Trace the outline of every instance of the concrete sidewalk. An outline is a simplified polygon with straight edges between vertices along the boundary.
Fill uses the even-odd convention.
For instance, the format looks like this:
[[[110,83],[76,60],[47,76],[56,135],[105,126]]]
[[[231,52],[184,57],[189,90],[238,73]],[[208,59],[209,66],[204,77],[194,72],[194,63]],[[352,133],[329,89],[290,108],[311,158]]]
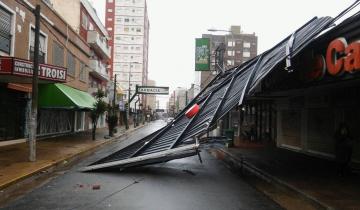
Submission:
[[[0,190],[27,178],[45,171],[50,168],[67,163],[76,157],[96,149],[103,145],[113,142],[121,137],[121,136],[126,135],[142,127],[142,125],[136,128],[130,127],[129,131],[121,127],[114,137],[108,139],[104,139],[104,136],[108,135],[108,129],[106,128],[97,129],[95,142],[92,139],[91,132],[87,132],[52,138],[37,141],[37,162],[28,162],[29,148],[27,143],[23,143],[0,147]]]
[[[292,192],[303,199],[313,203],[316,209],[347,209],[351,210],[360,209],[360,175],[354,173],[348,174],[343,177],[339,177],[336,172],[336,167],[334,162],[282,149],[270,145],[264,146],[244,144],[240,147],[234,148],[216,147],[215,154],[219,159],[222,159],[237,169],[244,170],[253,174],[265,181],[281,187]]]

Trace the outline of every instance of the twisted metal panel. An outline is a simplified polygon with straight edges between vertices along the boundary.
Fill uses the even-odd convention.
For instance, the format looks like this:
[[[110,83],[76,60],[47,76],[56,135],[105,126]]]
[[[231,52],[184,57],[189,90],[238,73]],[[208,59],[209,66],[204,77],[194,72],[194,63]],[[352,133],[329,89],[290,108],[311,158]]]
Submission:
[[[332,23],[332,18],[328,17],[323,18],[314,18],[293,33],[293,35],[288,37],[271,49],[256,57],[240,66],[231,69],[216,76],[214,80],[192,101],[188,105],[175,119],[172,124],[162,129],[107,157],[94,163],[95,165],[104,162],[123,160],[127,158],[134,158],[159,153],[163,153],[176,147],[186,147],[181,143],[201,133],[206,132],[209,128],[211,123],[221,118],[233,108],[242,103],[242,100],[274,69],[282,62],[286,59],[287,54],[285,49],[289,41],[293,40],[291,56],[295,56],[315,38],[318,34]],[[195,103],[200,104],[200,109],[197,115],[192,119],[188,119],[184,114],[187,109]],[[189,152],[185,155],[196,154],[193,152]],[[136,166],[138,163],[132,163],[131,166]],[[138,165],[145,163],[139,161]]]

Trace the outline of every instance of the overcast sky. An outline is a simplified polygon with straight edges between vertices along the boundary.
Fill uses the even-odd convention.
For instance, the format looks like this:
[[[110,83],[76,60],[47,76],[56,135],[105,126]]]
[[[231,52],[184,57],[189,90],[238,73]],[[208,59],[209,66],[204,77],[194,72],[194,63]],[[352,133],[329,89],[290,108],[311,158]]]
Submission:
[[[355,1],[353,0],[276,0],[270,1],[256,0],[147,0],[150,24],[149,55],[149,79],[155,80],[157,85],[168,86],[172,89],[179,87],[189,87],[194,81],[194,58],[195,38],[201,37],[202,33],[208,33],[207,29],[211,28],[228,30],[231,25],[240,25],[244,33],[255,33],[258,37],[258,52],[260,53],[272,47],[288,35],[315,16],[335,16]],[[104,20],[105,4],[105,0],[92,0],[96,9],[101,19]]]

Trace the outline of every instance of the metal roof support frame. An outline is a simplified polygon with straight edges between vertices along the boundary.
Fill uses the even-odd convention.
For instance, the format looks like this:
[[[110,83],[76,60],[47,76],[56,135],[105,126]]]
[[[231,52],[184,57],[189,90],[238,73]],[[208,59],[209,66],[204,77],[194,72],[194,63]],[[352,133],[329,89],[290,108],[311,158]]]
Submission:
[[[253,68],[251,73],[245,85],[245,87],[243,91],[242,92],[238,105],[241,105],[245,97],[248,93],[250,88],[250,84],[252,83],[255,73],[261,62],[263,57],[263,54],[261,54],[257,60],[257,62],[256,62],[254,67]]]
[[[120,150],[101,160],[89,166],[91,170],[109,167],[118,167],[122,168],[162,162],[176,158],[199,154],[198,147],[198,137],[205,132],[207,132],[214,122],[222,117],[236,106],[241,105],[246,97],[251,94],[262,80],[290,56],[295,56],[311,42],[318,34],[332,23],[332,18],[328,17],[322,18],[314,18],[308,22],[282,41],[269,50],[241,65],[219,74],[188,104],[184,110],[177,115],[172,123],[129,146]],[[192,119],[188,119],[184,114],[195,102],[201,106],[200,111]],[[286,46],[291,46],[292,50],[289,48],[286,53]]]
[[[173,157],[175,157],[180,158],[195,155],[199,146],[199,144],[194,143],[196,144],[193,144],[160,152],[141,156],[135,157],[130,158],[122,160],[110,162],[94,165],[87,166],[79,170],[84,172],[87,171],[91,171],[100,169],[104,168],[108,168],[115,167],[121,165],[125,168],[133,163],[141,162],[142,161],[148,163],[158,163],[167,161],[170,156],[170,160],[173,159],[177,159]]]
[[[214,92],[210,93],[208,97],[206,99],[203,105],[199,111],[190,121],[185,127],[180,134],[172,144],[169,148],[170,149],[174,148],[177,145],[181,138],[184,134],[185,132],[194,120],[198,117],[200,113],[203,109],[205,106],[206,108],[207,103],[211,97],[213,93]]]
[[[224,100],[227,96],[230,91],[231,88],[235,80],[235,76],[233,76],[228,87],[227,88],[225,92],[221,98],[222,99],[220,103],[218,105],[216,109],[215,113],[210,121],[209,126],[208,124],[207,131],[210,127],[214,122],[215,117],[217,116],[220,109],[219,108],[223,105],[224,101]]]

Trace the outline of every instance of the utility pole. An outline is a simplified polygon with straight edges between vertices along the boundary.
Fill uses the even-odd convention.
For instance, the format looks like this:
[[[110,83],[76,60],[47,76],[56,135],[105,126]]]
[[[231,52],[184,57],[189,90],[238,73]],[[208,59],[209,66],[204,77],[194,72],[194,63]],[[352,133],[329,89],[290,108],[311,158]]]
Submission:
[[[114,85],[113,96],[112,107],[110,112],[110,116],[111,114],[113,118],[114,117],[116,116],[116,106],[115,108],[116,100],[116,94],[117,74],[115,74],[114,77]],[[109,127],[109,136],[113,136],[114,131],[114,127],[110,126],[112,127]]]
[[[135,101],[135,107],[134,122],[134,129],[137,125],[137,116],[138,118],[137,114],[137,110],[138,112],[137,107],[137,103],[141,102],[140,101],[140,99],[139,96],[137,101]]]
[[[226,47],[224,43],[222,43],[216,48],[215,53],[215,58],[216,66],[215,66],[217,73],[225,71],[224,70],[224,54]]]
[[[185,93],[185,107],[188,103],[188,90],[186,90]]]
[[[39,49],[40,27],[40,5],[37,5],[34,11],[35,19],[35,32],[34,53],[33,68],[32,89],[32,94],[31,113],[29,125],[29,150],[30,152],[29,157],[29,161],[33,162],[36,161],[36,142],[37,122],[37,118],[38,96],[38,81],[39,59]]]
[[[174,91],[174,114],[173,112],[175,118],[176,103],[176,98],[175,100],[176,94],[175,89]]]
[[[131,89],[130,85],[131,73],[131,62],[129,68],[128,84],[128,100],[127,104],[128,104],[126,112],[127,119],[126,122],[126,129],[129,129],[129,125],[130,111],[130,101]]]
[[[115,114],[115,110],[116,98],[116,90],[117,78],[117,74],[113,75],[115,76],[114,79],[114,88],[113,92],[114,96],[113,101],[113,111],[114,113],[112,114]]]

